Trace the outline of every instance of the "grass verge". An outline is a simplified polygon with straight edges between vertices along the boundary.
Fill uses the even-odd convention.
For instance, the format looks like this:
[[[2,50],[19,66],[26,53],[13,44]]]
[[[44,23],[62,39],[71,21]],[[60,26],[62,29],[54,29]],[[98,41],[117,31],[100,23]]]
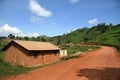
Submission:
[[[4,61],[4,53],[2,52],[0,52],[0,77],[7,77],[12,75],[16,75],[28,72],[29,71],[34,69],[35,68],[31,68],[20,66],[13,66],[8,63]]]
[[[73,54],[79,52],[84,52],[92,50],[95,50],[101,47],[97,46],[80,46],[74,45],[76,46],[68,47],[67,46],[68,55]]]
[[[26,73],[32,70],[33,70],[47,66],[58,63],[59,62],[67,60],[74,58],[78,58],[80,56],[77,55],[73,56],[67,55],[69,56],[63,57],[60,59],[62,61],[55,62],[50,64],[46,64],[41,66],[35,67],[30,68],[21,66],[13,66],[8,63],[4,61],[4,52],[0,52],[0,77],[7,77],[15,75],[13,76],[15,76],[19,74]],[[81,51],[82,52],[88,51],[88,49],[95,49],[99,47],[85,46],[86,47],[82,46],[83,47],[78,46],[74,46],[72,47],[68,47],[67,50],[68,48],[68,53],[70,54]]]
[[[63,61],[75,58],[79,58],[81,56],[77,55],[74,55],[76,56],[69,56],[61,57],[60,60]]]

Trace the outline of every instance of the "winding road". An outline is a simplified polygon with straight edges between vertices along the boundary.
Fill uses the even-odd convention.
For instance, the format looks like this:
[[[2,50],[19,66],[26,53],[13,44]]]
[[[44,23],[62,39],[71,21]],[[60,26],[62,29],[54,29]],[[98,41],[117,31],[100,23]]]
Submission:
[[[95,51],[89,52],[88,52],[82,57],[62,62],[48,66],[38,69],[31,71],[27,73],[16,76],[9,77],[7,80],[120,80],[120,54],[117,53],[116,49],[112,47],[102,46],[101,47],[101,48]]]

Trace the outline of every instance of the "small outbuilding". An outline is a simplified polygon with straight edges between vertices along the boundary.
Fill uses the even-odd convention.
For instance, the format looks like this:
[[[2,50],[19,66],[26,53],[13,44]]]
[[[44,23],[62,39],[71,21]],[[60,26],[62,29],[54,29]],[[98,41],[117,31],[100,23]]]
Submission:
[[[60,56],[60,48],[48,42],[42,42],[28,41],[12,40],[11,42],[2,49],[2,51],[5,51],[5,61],[10,63],[14,65],[20,65],[29,67],[36,66],[40,66],[40,65],[52,63],[58,61]]]
[[[67,55],[67,49],[65,48],[61,48],[60,53],[60,57],[68,56]]]

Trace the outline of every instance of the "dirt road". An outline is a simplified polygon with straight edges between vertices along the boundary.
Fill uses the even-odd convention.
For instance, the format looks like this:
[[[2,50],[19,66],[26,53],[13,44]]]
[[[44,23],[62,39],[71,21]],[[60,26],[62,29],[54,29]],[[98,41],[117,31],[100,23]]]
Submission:
[[[22,74],[17,76],[13,76],[6,80],[120,80],[120,56],[115,49],[111,47],[107,47],[103,46],[99,50],[86,53],[86,55],[82,56],[84,57],[69,60],[67,61],[62,62],[49,66],[47,66],[43,68],[32,71],[28,73]]]

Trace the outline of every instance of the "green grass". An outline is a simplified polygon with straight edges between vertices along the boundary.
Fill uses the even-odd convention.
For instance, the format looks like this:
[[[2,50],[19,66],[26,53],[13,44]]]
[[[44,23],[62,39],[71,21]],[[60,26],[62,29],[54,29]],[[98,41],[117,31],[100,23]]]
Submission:
[[[13,66],[8,63],[4,61],[4,52],[1,52],[0,50],[0,77],[6,77],[14,75],[16,75],[29,72],[30,71],[38,68],[42,68],[42,67],[54,64],[59,63],[57,62],[53,63],[44,65],[42,66],[35,67],[31,68],[20,66]],[[95,49],[99,47],[87,46],[81,46],[83,47],[79,46],[74,46],[72,47],[67,47],[68,51],[68,54],[73,54],[71,53],[80,52],[78,51],[83,52],[88,51],[88,49]],[[61,61],[70,59],[74,58],[78,58],[80,56],[70,56],[60,59],[63,60]],[[60,60],[59,62],[61,62]]]
[[[68,60],[74,58],[79,58],[81,56],[77,55],[69,55],[72,54],[79,52],[84,52],[92,50],[95,50],[99,48],[98,46],[74,46],[70,47],[67,47],[68,55],[69,56],[62,57],[59,59],[63,61]]]
[[[14,67],[9,64],[5,63],[2,63],[0,67],[0,75],[1,77],[5,77],[13,75],[16,75],[20,74],[25,73],[31,70],[30,68],[20,66],[16,66]]]
[[[117,49],[117,50],[120,55],[120,49]]]
[[[15,76],[20,74],[29,72],[29,71],[33,70],[47,66],[55,64],[59,62],[60,62],[60,61],[49,64],[41,65],[43,66],[31,67],[32,68],[20,66],[19,65],[17,66],[13,66],[10,64],[4,61],[4,52],[1,52],[0,50],[0,77],[4,77],[13,76],[14,75]]]
[[[4,52],[0,51],[0,60],[4,60]]]
[[[77,55],[74,55],[76,56],[69,56],[61,57],[60,60],[63,61],[75,58],[79,58],[81,56]]]
[[[29,68],[29,67],[18,66],[20,65],[16,66],[13,66],[10,64],[4,61],[4,52],[1,52],[0,50],[0,77],[7,77],[15,75],[13,76],[15,76],[20,74],[29,72],[29,71],[33,70],[47,66],[55,64],[59,62],[61,61],[58,61],[50,64],[46,64],[41,66],[33,67]]]
[[[77,52],[85,52],[91,50],[89,49],[94,50],[100,48],[97,46],[73,46],[71,47],[67,47],[68,55],[73,54]]]
[[[31,68],[20,66],[13,66],[3,60],[4,58],[4,52],[0,52],[0,77],[5,77],[13,75],[16,75],[28,72],[29,71],[34,69],[35,68]]]

